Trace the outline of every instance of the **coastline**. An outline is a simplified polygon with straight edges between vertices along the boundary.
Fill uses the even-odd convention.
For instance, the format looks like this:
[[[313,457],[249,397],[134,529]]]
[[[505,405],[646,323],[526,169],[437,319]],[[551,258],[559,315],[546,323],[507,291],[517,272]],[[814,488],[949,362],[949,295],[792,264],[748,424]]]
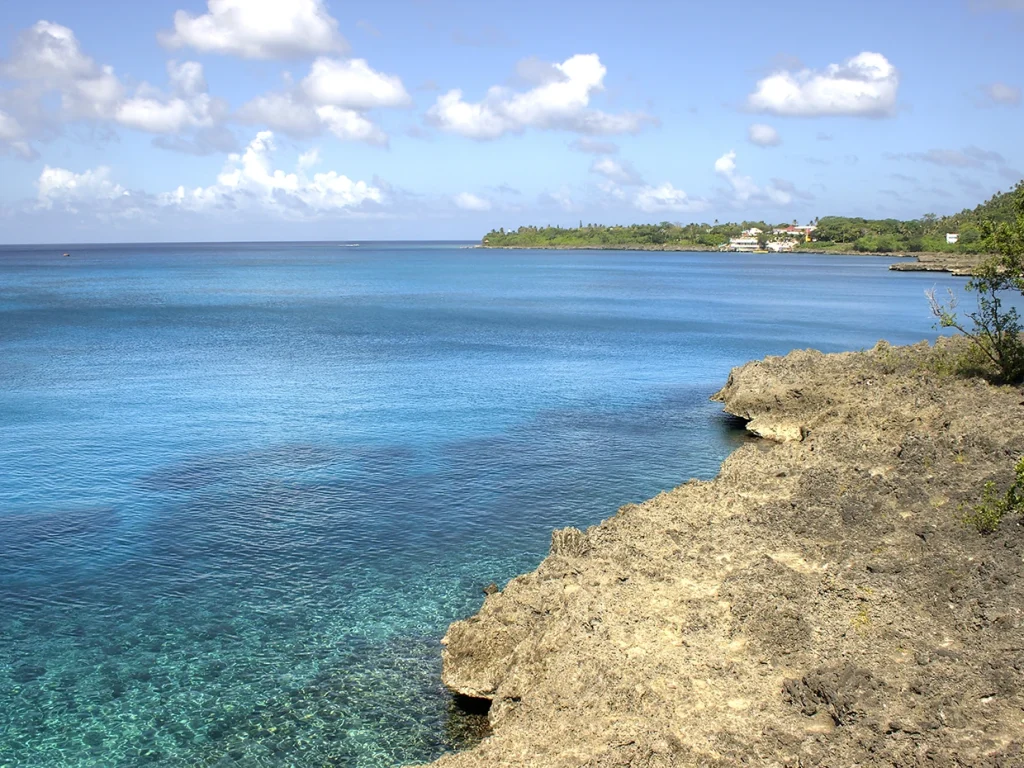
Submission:
[[[1024,699],[1024,529],[1015,519],[988,537],[963,527],[959,506],[975,503],[986,480],[1005,483],[1024,447],[1024,392],[943,374],[958,342],[945,342],[826,355],[807,349],[738,366],[714,398],[760,439],[735,450],[711,482],[690,481],[585,530],[554,531],[550,553],[538,568],[489,595],[477,615],[452,624],[444,640],[443,682],[458,695],[489,702],[493,734],[472,750],[447,755],[432,764],[438,768],[527,765],[549,766],[797,764],[808,765],[911,764],[923,754],[939,765],[1011,765],[1024,758],[1021,721]]]
[[[765,252],[755,252],[764,255],[774,256],[787,255],[861,256],[909,259],[915,260],[892,263],[888,268],[894,271],[917,271],[946,272],[958,276],[971,276],[975,267],[988,256],[984,254],[967,254],[936,252],[906,253],[887,253],[832,249],[813,250],[800,249],[780,254]],[[655,245],[544,245],[522,246],[496,246],[479,244],[471,247],[486,250],[567,250],[598,251],[602,250],[650,252],[722,252],[720,248],[707,246]]]

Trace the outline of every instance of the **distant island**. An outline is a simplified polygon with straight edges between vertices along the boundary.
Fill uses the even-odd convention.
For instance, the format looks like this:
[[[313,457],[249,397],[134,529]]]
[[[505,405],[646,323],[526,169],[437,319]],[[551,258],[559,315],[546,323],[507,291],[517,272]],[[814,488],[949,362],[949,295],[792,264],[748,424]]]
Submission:
[[[773,224],[762,221],[696,223],[684,224],[665,221],[657,224],[605,225],[580,223],[578,228],[523,226],[516,230],[494,229],[482,238],[481,246],[491,248],[685,250],[790,251],[879,254],[909,254],[932,253],[972,255],[994,253],[993,230],[995,225],[1013,221],[1012,193],[998,193],[985,203],[949,216],[929,214],[913,220],[877,219],[825,216],[801,226],[796,221]]]

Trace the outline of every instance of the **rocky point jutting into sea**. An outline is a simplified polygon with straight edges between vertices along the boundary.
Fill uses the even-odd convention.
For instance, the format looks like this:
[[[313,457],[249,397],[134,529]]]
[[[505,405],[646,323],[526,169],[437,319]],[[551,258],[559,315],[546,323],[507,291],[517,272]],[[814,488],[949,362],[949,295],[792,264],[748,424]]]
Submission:
[[[803,350],[737,367],[715,398],[760,438],[734,451],[711,482],[691,481],[638,505],[628,505],[594,528],[555,531],[549,556],[535,569],[488,596],[479,614],[451,626],[444,641],[444,682],[457,694],[490,701],[491,734],[474,749],[440,758],[437,768],[484,766],[1023,766],[1024,754],[1024,527],[1014,518],[986,537],[963,524],[961,506],[976,503],[987,480],[1007,488],[1024,447],[1024,391],[948,374],[954,342],[829,355]]]

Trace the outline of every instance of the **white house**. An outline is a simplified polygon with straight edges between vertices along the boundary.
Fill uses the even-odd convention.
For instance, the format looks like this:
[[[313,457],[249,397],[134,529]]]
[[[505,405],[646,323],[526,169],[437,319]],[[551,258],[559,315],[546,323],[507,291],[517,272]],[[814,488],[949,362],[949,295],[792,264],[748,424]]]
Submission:
[[[768,250],[776,253],[785,252],[792,252],[795,248],[796,242],[793,240],[779,240],[769,242],[767,245]]]
[[[764,233],[761,229],[755,227],[750,229],[742,231],[742,236],[747,237],[756,237]]]
[[[759,241],[757,237],[746,236],[742,237],[731,238],[729,243],[725,248],[732,251],[750,252],[758,250],[759,246]]]
[[[946,233],[946,240],[947,244],[954,244],[958,243],[959,237],[959,233]]]

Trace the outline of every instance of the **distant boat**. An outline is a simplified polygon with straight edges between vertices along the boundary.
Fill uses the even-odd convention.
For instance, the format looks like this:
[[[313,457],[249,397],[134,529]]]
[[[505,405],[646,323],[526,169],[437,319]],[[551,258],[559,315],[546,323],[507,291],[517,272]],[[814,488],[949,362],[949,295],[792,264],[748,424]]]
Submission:
[[[360,243],[346,243],[344,244],[339,244],[339,247],[359,247]]]
[[[64,257],[70,257],[71,254],[68,252],[66,252],[61,255]]]

